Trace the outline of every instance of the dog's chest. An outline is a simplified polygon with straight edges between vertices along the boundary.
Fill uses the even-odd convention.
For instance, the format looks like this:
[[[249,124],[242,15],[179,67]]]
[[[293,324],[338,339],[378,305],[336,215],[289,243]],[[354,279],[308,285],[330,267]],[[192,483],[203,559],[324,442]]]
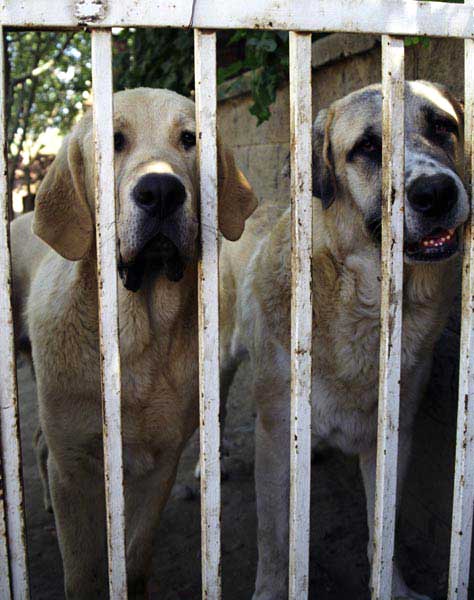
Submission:
[[[125,466],[128,473],[140,474],[153,468],[163,457],[163,451],[180,447],[193,431],[197,423],[198,389],[197,356],[197,338],[193,319],[177,324],[172,330],[158,329],[155,321],[147,318],[148,304],[142,303],[135,311],[129,310],[124,314],[122,304],[120,315],[121,374],[122,388],[122,418]],[[102,427],[100,383],[100,360],[97,313],[94,293],[76,287],[57,295],[37,294],[30,304],[30,330],[42,414],[56,423],[68,423],[62,434],[56,425],[56,434],[75,440],[82,447],[89,444],[89,440],[101,439]],[[96,453],[92,443],[91,454]]]
[[[319,311],[321,318],[315,322],[313,344],[313,427],[316,437],[349,453],[362,451],[376,440],[379,373],[380,311],[380,287],[377,274],[368,269],[342,274],[339,296],[334,308],[327,311]],[[410,297],[412,290],[411,283],[406,283],[407,293],[404,303],[401,347],[402,416],[408,423],[416,411],[420,387],[432,349],[433,343],[443,319],[440,297],[435,294],[426,301],[416,303]]]

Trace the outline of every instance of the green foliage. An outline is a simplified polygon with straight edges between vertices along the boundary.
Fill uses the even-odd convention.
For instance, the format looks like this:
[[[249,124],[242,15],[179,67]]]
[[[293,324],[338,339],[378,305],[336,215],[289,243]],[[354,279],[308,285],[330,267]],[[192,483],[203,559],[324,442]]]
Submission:
[[[185,30],[138,29],[134,31],[122,30],[115,38],[114,75],[117,89],[132,88],[140,85],[169,88],[188,96],[194,88],[193,55],[193,32]],[[218,84],[237,77],[236,86],[244,73],[251,72],[250,84],[253,101],[250,112],[256,116],[259,125],[270,117],[270,106],[274,102],[278,86],[287,78],[288,66],[288,33],[238,30],[230,38],[225,45],[228,48],[243,47],[243,58],[235,60],[226,66],[218,68]]]
[[[186,30],[158,29],[148,29],[128,30],[124,29],[114,37],[114,78],[116,90],[140,86],[159,87],[170,89],[184,95],[189,95],[194,87],[193,32]]]
[[[5,34],[10,67],[7,77],[8,144],[12,155],[18,159],[11,161],[10,176],[18,163],[19,152],[41,132],[50,127],[57,127],[62,132],[67,131],[82,111],[91,85],[90,62],[90,35],[85,32],[20,32],[12,31]],[[116,90],[144,86],[169,88],[185,95],[191,95],[194,85],[193,34],[192,30],[156,29],[124,29],[114,34],[114,79]],[[242,89],[244,80],[249,82],[253,101],[250,110],[260,124],[269,119],[278,88],[288,78],[288,33],[256,30],[239,30],[231,34],[223,32],[218,34],[218,49],[228,57],[218,68],[218,83],[230,82],[228,89]],[[406,37],[406,45],[429,45],[429,39],[421,37]],[[461,4],[463,0],[450,0]]]
[[[85,98],[83,92],[90,87],[90,45],[89,36],[81,32],[77,34],[33,31],[25,32],[7,32],[6,40],[10,67],[7,80],[7,104],[9,115],[8,138],[11,143],[16,133],[26,129],[25,133],[37,134],[49,127],[57,127],[62,131],[69,129],[76,116],[82,109]]]
[[[218,69],[218,83],[222,83],[228,79],[247,71],[251,72],[250,84],[253,102],[249,110],[257,119],[258,126],[270,118],[270,106],[275,101],[277,88],[287,78],[288,70],[288,32],[255,31],[239,30],[229,39],[228,46],[244,41],[245,45],[243,59],[234,62],[227,67]],[[240,85],[238,80],[235,85]]]
[[[88,95],[84,93],[90,86],[90,45],[89,36],[81,32],[76,34],[32,31],[24,32],[11,31],[6,34],[6,46],[9,59],[8,63],[6,83],[7,140],[10,156],[8,171],[10,189],[12,188],[15,172],[21,161],[21,155],[28,145],[30,155],[39,151],[39,147],[34,148],[37,136],[49,127],[57,127],[62,133],[68,130],[81,110]]]

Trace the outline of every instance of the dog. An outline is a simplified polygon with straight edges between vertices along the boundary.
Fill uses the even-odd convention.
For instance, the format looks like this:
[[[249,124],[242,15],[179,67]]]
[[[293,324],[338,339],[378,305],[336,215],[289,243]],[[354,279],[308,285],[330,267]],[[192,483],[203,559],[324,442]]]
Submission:
[[[380,310],[382,136],[381,131],[382,94],[380,84],[351,93],[320,112],[313,125],[313,303],[312,446],[328,445],[358,456],[366,494],[369,531],[369,562],[373,553],[373,521],[375,500]],[[237,245],[224,243],[221,254],[222,390],[224,402],[237,367],[246,356],[250,359],[257,412],[255,473],[258,521],[258,563],[254,600],[282,600],[288,597],[288,541],[290,469],[290,359],[291,233],[289,208],[281,214],[267,203],[260,206],[247,224],[246,231]],[[444,87],[426,82],[416,81],[406,83],[405,206],[404,289],[398,495],[406,472],[412,424],[430,369],[434,345],[444,327],[456,288],[461,230],[470,210],[463,180],[463,108]],[[418,599],[427,598],[408,589],[395,563],[393,578],[393,598]]]
[[[122,383],[123,452],[125,481],[126,549],[129,597],[142,597],[150,574],[153,533],[176,476],[181,450],[198,425],[198,336],[197,313],[198,209],[199,195],[196,162],[195,103],[171,91],[141,88],[114,94],[115,189],[117,201],[117,229],[120,259],[117,267],[124,286],[118,285]],[[37,383],[41,434],[38,452],[40,467],[47,475],[63,564],[67,599],[107,598],[107,575],[100,372],[99,367],[98,311],[94,214],[94,163],[92,115],[89,111],[66,138],[38,191],[34,213],[14,220],[11,228],[15,309],[17,337],[29,339]],[[218,141],[219,227],[224,237],[237,241],[257,201],[244,175],[237,169],[232,153]]]

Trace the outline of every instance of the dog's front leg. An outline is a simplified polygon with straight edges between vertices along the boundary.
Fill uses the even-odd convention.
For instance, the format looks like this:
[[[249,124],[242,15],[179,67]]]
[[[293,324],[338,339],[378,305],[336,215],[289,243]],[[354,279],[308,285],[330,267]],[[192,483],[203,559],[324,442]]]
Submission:
[[[104,483],[102,474],[83,470],[77,463],[69,465],[69,468],[59,468],[51,452],[48,459],[48,475],[59,544],[63,562],[66,596],[68,600],[85,600],[102,599],[107,597],[107,568],[106,555]]]
[[[368,557],[371,569],[374,549],[374,525],[375,503],[376,471],[376,447],[373,447],[371,450],[363,454],[359,455],[359,462],[364,484],[366,499],[369,537],[368,548]],[[402,429],[399,438],[399,451],[397,481],[397,509],[399,507],[403,484],[409,460],[411,441],[411,433]],[[405,582],[398,566],[398,563],[395,556],[393,567],[392,590],[392,600],[430,600],[429,597],[419,594],[410,589]]]
[[[126,508],[127,520],[126,527],[127,567],[129,592],[128,596],[130,600],[142,598],[147,596],[147,590],[151,581],[153,538],[158,526],[161,512],[169,496],[176,477],[178,462],[181,452],[181,447],[174,450],[169,449],[160,453],[160,459],[159,463],[154,471],[143,476],[131,479],[126,481]]]
[[[289,416],[290,389],[287,382],[279,387],[272,384],[255,385],[255,396],[257,403],[255,480],[258,521],[258,563],[255,592],[253,600],[286,600],[288,596],[288,551],[289,535],[288,530],[289,512],[290,458],[289,447],[290,439]]]

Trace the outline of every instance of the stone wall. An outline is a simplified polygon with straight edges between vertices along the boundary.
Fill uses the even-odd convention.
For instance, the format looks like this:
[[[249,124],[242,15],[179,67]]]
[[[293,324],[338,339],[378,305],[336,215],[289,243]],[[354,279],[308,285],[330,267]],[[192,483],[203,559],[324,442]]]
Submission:
[[[249,113],[248,109],[252,101],[246,84],[237,92],[226,93],[226,88],[220,87],[219,124],[224,138],[234,149],[239,164],[248,176],[260,200],[268,200],[287,203],[289,196],[289,179],[281,175],[289,149],[289,90],[287,85],[278,91],[276,102],[272,108],[272,118],[257,128],[256,118]],[[346,34],[334,34],[313,43],[313,108],[314,116],[322,108],[326,107],[339,98],[366,85],[381,81],[381,55],[379,38],[374,36]],[[446,40],[440,39],[431,41],[427,49],[421,45],[407,47],[406,60],[406,79],[428,79],[448,85],[457,96],[462,97],[464,82],[463,60],[464,56],[462,40]]]

